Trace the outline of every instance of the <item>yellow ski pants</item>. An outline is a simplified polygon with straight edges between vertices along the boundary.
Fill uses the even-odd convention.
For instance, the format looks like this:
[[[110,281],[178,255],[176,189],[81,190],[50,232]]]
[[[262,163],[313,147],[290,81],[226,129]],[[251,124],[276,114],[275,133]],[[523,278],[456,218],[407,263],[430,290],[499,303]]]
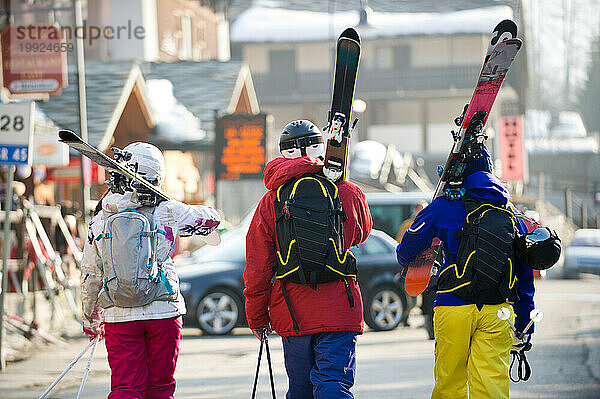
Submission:
[[[513,332],[507,321],[497,318],[498,308],[505,307],[511,310],[511,320],[514,324],[514,313],[511,304],[505,303],[498,305],[486,305],[479,311],[475,305],[451,306],[436,306],[434,312],[435,352],[435,364],[434,368],[435,384],[431,399],[489,398],[500,399],[509,397],[509,359],[513,338]]]

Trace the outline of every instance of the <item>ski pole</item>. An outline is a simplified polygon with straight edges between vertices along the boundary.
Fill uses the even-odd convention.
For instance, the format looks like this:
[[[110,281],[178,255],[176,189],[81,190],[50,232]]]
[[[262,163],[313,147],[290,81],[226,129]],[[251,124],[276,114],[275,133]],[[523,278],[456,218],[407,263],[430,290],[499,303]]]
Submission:
[[[511,313],[509,309],[505,307],[501,307],[503,308],[498,309],[497,315],[499,319],[507,321],[514,332],[516,333],[517,331],[514,325],[510,319]]]
[[[263,334],[266,350],[268,364],[269,370],[271,387],[272,391],[272,399],[276,399],[275,389],[274,384],[274,380],[273,376],[271,359],[270,355],[270,351],[268,343],[268,339],[266,330],[267,329],[263,330]]]
[[[80,399],[81,395],[82,392],[91,366],[91,363],[95,354],[96,349],[99,339],[100,335],[98,335],[94,338],[93,342],[94,342],[91,350],[86,368],[83,376],[79,390],[77,395],[77,399]]]
[[[259,351],[258,360],[255,376],[252,394],[252,399],[256,398],[255,397],[259,372],[262,354],[264,341],[261,335],[261,342]]]
[[[79,360],[88,350],[93,345],[98,341],[91,340],[88,344],[71,362],[67,367],[54,381],[38,399],[44,399],[48,394],[68,372]]]
[[[537,309],[533,309],[530,313],[530,320],[522,332],[519,333],[519,339],[522,339],[524,335],[534,323],[541,321],[543,318],[543,313],[541,310]]]

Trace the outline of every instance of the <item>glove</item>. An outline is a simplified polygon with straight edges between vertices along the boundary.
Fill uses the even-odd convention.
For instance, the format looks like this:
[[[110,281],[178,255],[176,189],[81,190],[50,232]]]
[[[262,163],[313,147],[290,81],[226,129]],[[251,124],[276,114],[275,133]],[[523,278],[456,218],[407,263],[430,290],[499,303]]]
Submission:
[[[513,336],[513,343],[511,349],[511,353],[517,352],[520,353],[528,351],[532,348],[531,338],[531,334],[523,334],[521,339],[520,339],[516,336],[517,335]]]
[[[84,321],[83,326],[83,331],[88,337],[90,341],[96,338],[96,336],[100,336],[100,341],[103,337],[105,332],[104,330],[104,326],[103,324],[99,324],[95,325],[90,323],[86,321]]]
[[[263,334],[263,332],[266,332],[266,335],[269,335],[272,331],[272,329],[270,325],[266,325],[268,326],[258,327],[260,328],[251,329],[252,332],[254,336],[260,340],[262,340]]]

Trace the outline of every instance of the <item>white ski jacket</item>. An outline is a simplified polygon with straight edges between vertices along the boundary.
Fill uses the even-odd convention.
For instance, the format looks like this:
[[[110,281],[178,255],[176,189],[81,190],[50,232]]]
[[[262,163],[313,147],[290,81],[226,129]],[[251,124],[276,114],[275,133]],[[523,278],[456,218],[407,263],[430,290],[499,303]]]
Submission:
[[[156,301],[144,306],[129,308],[123,308],[115,306],[103,310],[97,303],[98,296],[102,288],[102,247],[95,238],[103,232],[105,219],[110,215],[128,208],[135,209],[143,206],[135,201],[135,194],[130,191],[122,195],[114,193],[107,196],[102,200],[102,210],[91,221],[88,230],[88,236],[83,250],[82,271],[82,289],[83,325],[85,329],[96,332],[103,322],[111,323],[175,317],[186,313],[185,304],[180,292],[176,301]],[[161,235],[158,244],[160,252],[168,251],[177,236],[208,235],[220,224],[220,215],[212,207],[197,205],[189,205],[173,200],[161,202],[154,211],[154,221],[156,226],[167,232],[166,236]],[[164,263],[165,274],[172,286],[178,287],[179,281],[171,258]]]

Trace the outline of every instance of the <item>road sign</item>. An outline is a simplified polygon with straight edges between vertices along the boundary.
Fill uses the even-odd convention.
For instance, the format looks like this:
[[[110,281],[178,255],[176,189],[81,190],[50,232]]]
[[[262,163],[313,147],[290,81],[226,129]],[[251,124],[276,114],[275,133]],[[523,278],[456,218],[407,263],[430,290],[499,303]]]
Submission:
[[[3,84],[12,94],[25,94],[41,93],[58,94],[67,84],[67,52],[73,49],[73,44],[66,42],[59,25],[51,24],[31,25],[24,26],[8,26],[1,32],[2,58],[2,66]]]
[[[20,103],[0,104],[0,164],[13,165],[31,164],[31,148],[34,125],[33,121],[34,109],[34,102],[27,102],[25,103]]]
[[[523,146],[523,129],[522,116],[505,116],[500,118],[499,122],[500,156],[502,164],[502,179],[506,181],[516,181],[525,179],[525,156]]]

